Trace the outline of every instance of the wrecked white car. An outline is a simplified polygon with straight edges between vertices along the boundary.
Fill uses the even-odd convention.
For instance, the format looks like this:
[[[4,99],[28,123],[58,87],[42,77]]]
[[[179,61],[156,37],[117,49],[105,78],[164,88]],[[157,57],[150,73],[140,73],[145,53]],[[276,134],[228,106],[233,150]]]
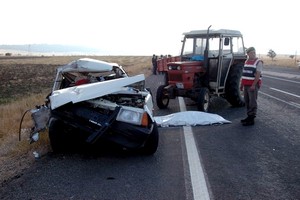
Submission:
[[[111,63],[87,58],[83,58],[72,62],[57,69],[57,74],[51,94],[47,97],[48,101],[45,106],[41,106],[36,109],[32,110],[32,115],[35,125],[31,134],[31,139],[35,140],[37,133],[48,126],[51,146],[54,152],[59,152],[65,150],[72,145],[82,143],[97,145],[99,141],[109,141],[122,146],[123,148],[137,150],[145,154],[153,154],[157,151],[159,137],[157,125],[153,117],[153,104],[151,92],[145,88],[145,79],[144,75],[128,76],[121,66],[115,63]]]

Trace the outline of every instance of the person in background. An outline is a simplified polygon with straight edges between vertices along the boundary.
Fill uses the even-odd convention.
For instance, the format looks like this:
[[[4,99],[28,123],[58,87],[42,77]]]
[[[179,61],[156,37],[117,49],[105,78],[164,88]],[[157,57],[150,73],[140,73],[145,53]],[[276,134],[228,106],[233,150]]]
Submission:
[[[254,125],[254,120],[256,116],[257,112],[257,107],[258,107],[257,103],[258,91],[260,89],[262,81],[261,77],[263,65],[263,61],[256,57],[256,51],[254,47],[251,47],[246,50],[247,56],[248,57],[244,65],[241,84],[241,89],[244,93],[244,97],[246,108],[247,113],[247,117],[246,118],[241,120],[241,122],[243,126],[247,126]]]
[[[154,54],[153,53],[152,60],[153,70],[153,74],[156,75],[157,73],[157,56]]]

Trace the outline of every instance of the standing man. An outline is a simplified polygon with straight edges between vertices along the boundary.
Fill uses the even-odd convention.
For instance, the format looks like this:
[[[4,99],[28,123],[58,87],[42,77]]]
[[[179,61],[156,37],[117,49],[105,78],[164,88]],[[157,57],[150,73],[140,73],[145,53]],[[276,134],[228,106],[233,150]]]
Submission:
[[[245,126],[254,125],[254,118],[256,117],[257,111],[257,103],[258,91],[260,88],[262,82],[261,80],[261,76],[263,65],[263,64],[262,60],[258,59],[256,56],[256,51],[254,47],[249,47],[246,51],[248,57],[245,63],[243,70],[241,86],[241,90],[245,91],[244,92],[244,98],[247,111],[247,118],[241,120],[242,125]]]
[[[152,57],[152,63],[153,67],[152,71],[153,69],[153,74],[156,75],[157,73],[157,57],[154,53]]]

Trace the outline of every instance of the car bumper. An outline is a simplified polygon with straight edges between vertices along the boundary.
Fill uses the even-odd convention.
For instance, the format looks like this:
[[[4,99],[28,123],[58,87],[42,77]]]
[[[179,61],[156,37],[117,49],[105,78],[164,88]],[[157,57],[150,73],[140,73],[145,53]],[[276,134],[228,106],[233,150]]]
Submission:
[[[144,127],[133,125],[127,123],[115,121],[112,125],[105,133],[102,137],[104,140],[108,140],[127,148],[131,149],[135,149],[143,147],[144,144],[148,138],[152,131],[154,126],[153,124],[149,127]]]

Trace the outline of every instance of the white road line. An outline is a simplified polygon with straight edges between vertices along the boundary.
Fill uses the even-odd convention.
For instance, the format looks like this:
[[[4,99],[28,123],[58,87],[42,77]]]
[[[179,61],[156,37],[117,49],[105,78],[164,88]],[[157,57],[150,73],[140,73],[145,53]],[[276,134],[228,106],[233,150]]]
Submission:
[[[269,97],[275,99],[279,101],[287,104],[294,107],[299,108],[300,108],[300,107],[297,103],[293,102],[288,102],[273,96],[263,92],[260,91],[258,92]]]
[[[185,145],[186,147],[188,160],[189,168],[191,179],[194,200],[208,200],[210,199],[207,185],[203,170],[199,156],[195,141],[192,130],[190,126],[184,126],[183,129],[184,133]],[[180,111],[186,111],[184,100],[182,97],[178,97],[179,101]]]
[[[270,87],[271,90],[273,90],[286,94],[299,98],[300,98],[300,96],[295,94],[291,93],[281,90],[274,88]]]
[[[300,84],[300,82],[299,81],[295,81],[281,78],[273,77],[274,76],[263,75],[263,77],[265,77],[273,79],[280,80],[293,83]]]
[[[299,108],[300,108],[300,104],[294,102],[290,102],[290,104],[291,104]]]

